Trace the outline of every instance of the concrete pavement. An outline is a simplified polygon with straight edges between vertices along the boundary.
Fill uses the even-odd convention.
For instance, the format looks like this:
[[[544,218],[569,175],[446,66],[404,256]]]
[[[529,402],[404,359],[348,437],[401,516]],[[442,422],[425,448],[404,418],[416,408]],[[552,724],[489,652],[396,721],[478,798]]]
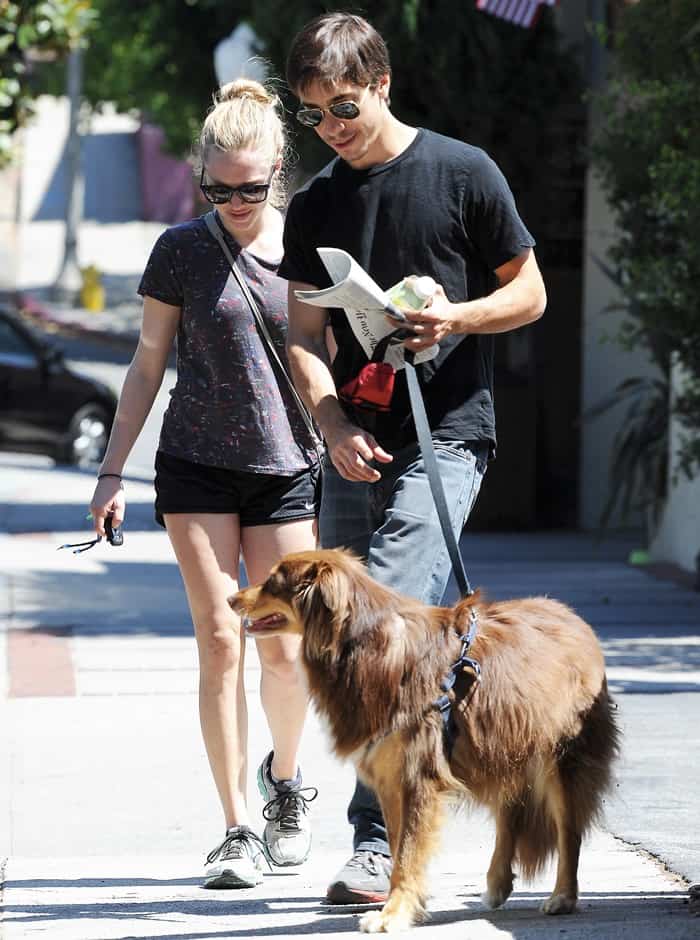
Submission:
[[[352,770],[331,758],[316,718],[309,719],[301,754],[307,781],[320,789],[313,807],[315,851],[301,869],[271,871],[260,888],[236,892],[208,892],[198,887],[203,855],[221,836],[221,820],[197,725],[195,653],[183,591],[167,538],[152,522],[152,485],[146,477],[130,481],[125,545],[118,550],[105,544],[77,557],[55,546],[86,536],[85,508],[92,490],[92,476],[37,458],[2,455],[0,459],[0,555],[2,614],[0,725],[0,856],[4,858],[2,940],[41,936],[79,940],[245,937],[348,936],[357,930],[357,911],[322,905],[327,879],[345,859],[351,837],[343,813],[353,785]],[[634,542],[618,538],[597,546],[583,535],[467,536],[462,543],[472,579],[495,597],[547,590],[573,604],[595,624],[604,640],[626,736],[616,791],[608,806],[605,825],[584,847],[581,868],[582,911],[572,918],[546,918],[537,908],[552,883],[551,872],[531,885],[520,885],[503,911],[489,912],[479,900],[492,843],[492,827],[481,815],[453,818],[446,829],[443,850],[435,863],[429,921],[417,936],[533,939],[547,933],[569,938],[682,940],[700,935],[700,924],[688,911],[687,879],[700,880],[697,845],[698,725],[700,596],[675,584],[652,579],[623,561]],[[250,780],[270,743],[257,698],[259,671],[253,644],[249,644],[245,676],[250,704]],[[251,804],[258,819],[262,804],[251,784]]]

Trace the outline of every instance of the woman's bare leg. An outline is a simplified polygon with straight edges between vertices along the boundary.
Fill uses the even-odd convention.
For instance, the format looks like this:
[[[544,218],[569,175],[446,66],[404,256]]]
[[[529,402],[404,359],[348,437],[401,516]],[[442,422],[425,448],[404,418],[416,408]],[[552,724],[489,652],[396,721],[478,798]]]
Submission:
[[[187,514],[165,514],[166,527],[176,555],[186,590],[198,647],[200,672],[199,691],[200,722],[207,754],[224,813],[226,828],[237,825],[248,825],[250,821],[246,801],[247,751],[247,711],[244,686],[244,643],[241,638],[240,621],[227,604],[227,598],[239,589],[240,519],[236,514]]]
[[[297,754],[306,714],[308,698],[306,687],[298,662],[300,637],[274,637],[256,642],[261,665],[261,699],[273,740],[272,774],[278,779],[293,779],[297,771]],[[314,520],[299,520],[276,525],[257,526],[242,529],[242,549],[249,581],[253,585],[264,580],[273,566],[287,553],[314,549],[316,545],[316,528]]]

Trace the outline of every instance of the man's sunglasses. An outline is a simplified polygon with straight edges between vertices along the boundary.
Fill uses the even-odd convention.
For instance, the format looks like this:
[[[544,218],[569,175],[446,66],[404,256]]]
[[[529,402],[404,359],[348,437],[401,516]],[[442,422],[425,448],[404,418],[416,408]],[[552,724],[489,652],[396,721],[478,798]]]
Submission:
[[[215,205],[221,205],[230,202],[234,195],[238,195],[241,201],[245,203],[261,203],[267,199],[275,169],[274,165],[266,183],[247,183],[237,187],[233,187],[218,183],[204,184],[205,169],[203,166],[200,178],[200,189],[206,200]]]
[[[342,121],[353,120],[359,117],[360,113],[360,109],[359,104],[350,100],[348,101],[343,101],[332,104],[326,109],[317,107],[301,108],[296,112],[296,118],[298,122],[307,127],[316,127],[323,121],[326,110],[337,119]],[[360,101],[364,97],[367,91],[370,86],[367,86],[361,96]]]

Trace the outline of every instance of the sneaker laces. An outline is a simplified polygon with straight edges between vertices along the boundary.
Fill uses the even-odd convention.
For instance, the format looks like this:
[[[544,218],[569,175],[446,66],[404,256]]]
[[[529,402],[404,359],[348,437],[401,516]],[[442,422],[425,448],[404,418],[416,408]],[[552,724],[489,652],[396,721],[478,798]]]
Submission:
[[[299,832],[301,816],[307,812],[307,804],[315,800],[318,794],[317,788],[309,787],[293,789],[281,789],[276,796],[265,805],[262,812],[263,817],[268,821],[275,821],[278,825],[279,830],[283,832]]]
[[[209,853],[206,860],[207,864],[212,864],[217,858],[222,861],[242,859],[247,853],[246,848],[252,848],[251,843],[256,844],[267,861],[266,848],[263,841],[252,829],[242,826],[227,834],[222,843]]]

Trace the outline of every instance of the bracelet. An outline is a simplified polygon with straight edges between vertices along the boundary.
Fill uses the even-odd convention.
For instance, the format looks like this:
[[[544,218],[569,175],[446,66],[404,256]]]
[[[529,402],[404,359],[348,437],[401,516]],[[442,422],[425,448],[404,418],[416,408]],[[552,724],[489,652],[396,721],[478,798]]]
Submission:
[[[97,477],[98,482],[105,478],[115,478],[119,480],[120,484],[120,488],[123,489],[123,483],[121,474],[111,473],[100,473]]]

